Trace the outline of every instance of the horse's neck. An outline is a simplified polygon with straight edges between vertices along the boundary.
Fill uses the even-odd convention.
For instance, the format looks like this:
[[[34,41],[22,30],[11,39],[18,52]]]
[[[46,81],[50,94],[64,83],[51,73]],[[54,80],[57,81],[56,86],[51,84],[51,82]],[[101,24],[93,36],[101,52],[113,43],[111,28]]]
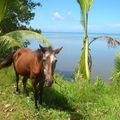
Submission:
[[[36,52],[35,50],[36,54],[38,63],[39,62],[41,62],[43,57],[43,54],[39,48]]]
[[[38,53],[37,55],[36,51],[32,52],[34,53],[32,61],[31,60],[32,64],[31,65],[32,71],[35,75],[39,75],[37,74],[42,73],[43,69],[43,63],[41,55],[42,57],[41,53],[38,57]]]

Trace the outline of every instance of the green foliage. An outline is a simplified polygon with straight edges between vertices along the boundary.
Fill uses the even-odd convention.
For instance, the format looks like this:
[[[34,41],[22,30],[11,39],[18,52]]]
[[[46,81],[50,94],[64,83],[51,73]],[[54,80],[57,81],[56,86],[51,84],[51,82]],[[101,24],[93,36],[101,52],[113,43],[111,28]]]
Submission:
[[[25,40],[29,38],[32,36],[34,36],[34,39],[39,40],[46,44],[46,45],[50,45],[50,44],[46,37],[45,38],[42,34],[38,34],[42,31],[35,29],[37,30],[33,30],[34,29],[30,27],[29,30],[30,28],[29,32],[28,30],[22,30],[14,31],[12,30],[14,30],[22,28],[27,29],[26,27],[22,25],[22,23],[29,24],[29,21],[34,17],[34,13],[30,11],[36,7],[36,6],[40,6],[40,3],[35,3],[30,0],[20,1],[22,0],[15,0],[9,1],[11,0],[2,0],[0,6],[0,35],[1,33],[0,40],[0,60],[12,51],[12,52],[18,48],[25,46],[27,46],[29,43],[30,42]],[[2,36],[2,34],[7,33],[5,32],[9,32],[9,33],[6,34]],[[13,31],[14,32],[10,32],[11,31]],[[34,31],[36,32],[31,32]],[[6,21],[7,19],[7,23]],[[32,31],[30,31],[31,29]]]
[[[97,76],[96,78],[96,82],[95,83],[96,87],[100,87],[104,85],[104,84],[101,78]]]
[[[35,120],[84,120],[119,120],[120,114],[120,97],[119,90],[120,92],[120,87],[116,87],[112,84],[105,84],[102,80],[101,78],[97,77],[96,81],[97,82],[93,83],[87,81],[71,82],[65,80],[61,75],[57,74],[55,76],[55,80],[56,80],[58,84],[54,83],[52,87],[50,88],[45,88],[44,91],[43,104],[41,107],[39,112],[35,113],[34,102],[34,97],[33,97],[31,81],[28,81],[27,86],[28,91],[29,89],[29,95],[27,98],[23,93],[22,82],[20,79],[19,89],[20,87],[20,94],[18,95],[15,94],[15,75],[14,71],[12,67],[8,68],[2,69],[0,72],[0,120],[12,120],[16,119],[20,120],[24,119]]]
[[[49,46],[51,45],[51,44],[47,38],[43,35],[36,32],[35,32],[28,30],[15,30],[17,31],[13,31],[6,34],[7,35],[12,37],[16,39],[17,40],[21,41],[24,40],[22,41],[27,40],[31,38],[35,38],[33,39],[38,40]]]
[[[119,87],[120,85],[120,53],[118,53],[115,59],[115,61],[114,65],[115,63],[114,67],[114,71],[112,76],[111,79],[114,84],[115,85]]]
[[[91,72],[90,74],[92,62],[91,56],[89,51],[89,47],[92,42],[98,39],[107,40],[108,42],[109,47],[114,47],[118,45],[120,45],[120,41],[111,37],[112,36],[101,36],[93,38],[93,39],[90,43],[89,40],[87,31],[88,27],[88,15],[91,5],[92,7],[93,1],[94,0],[77,0],[78,3],[80,7],[81,13],[81,22],[84,29],[84,38],[83,43],[84,45],[82,49],[82,53],[80,59],[80,63],[78,69],[78,70],[75,74],[75,79],[76,79],[80,80],[78,79],[83,78],[89,80],[90,80],[91,76]]]
[[[83,47],[81,56],[80,61],[80,65],[79,70],[83,78],[88,79],[86,80],[90,80],[90,74],[89,61],[89,56],[88,52],[89,54],[88,48],[89,50],[88,41],[88,37],[84,38],[85,43],[84,41],[84,47]]]
[[[31,19],[32,21],[35,15],[36,14],[32,11],[38,6],[41,6],[41,4],[39,3],[32,2],[32,0],[2,0],[0,3],[0,16],[1,14],[0,20],[1,18],[0,25],[0,29],[2,34],[8,33],[8,32],[20,29],[25,29],[25,30],[29,28],[25,25],[29,25]],[[4,20],[3,18],[4,16]],[[6,3],[3,3],[4,2]]]
[[[90,75],[89,60],[89,41],[87,32],[88,20],[88,13],[93,2],[93,0],[77,0],[78,4],[80,5],[82,20],[81,22],[83,26],[84,30],[84,41],[83,39],[84,43],[84,47],[83,47],[81,56],[80,61],[80,65],[78,73],[79,72],[80,72],[83,78],[88,79],[86,80],[90,80]]]
[[[0,24],[3,19],[5,15],[7,7],[8,1],[9,0],[1,0],[0,3]],[[1,32],[1,31],[0,30],[0,32]]]
[[[0,54],[1,52],[0,56],[0,60],[1,60],[5,57],[10,53],[14,51],[18,48],[23,47],[27,47],[28,44],[30,44],[29,39],[31,38],[35,38],[33,39],[38,40],[40,41],[46,45],[49,45],[50,47],[51,44],[46,37],[41,34],[31,31],[25,30],[19,30],[11,32],[10,32],[5,35],[1,36],[0,37]]]
[[[120,72],[120,53],[118,53],[115,60],[115,70],[113,70],[117,73]]]
[[[81,20],[82,18],[81,22],[85,31],[85,37],[87,34],[87,29],[88,17],[88,13],[93,2],[93,0],[77,0],[78,4],[80,5],[81,13]]]
[[[5,57],[11,52],[12,52],[23,45],[24,44],[18,41],[15,41],[17,40],[9,36],[5,35],[3,36],[1,36],[0,39],[0,54],[1,52],[0,57],[0,61]]]

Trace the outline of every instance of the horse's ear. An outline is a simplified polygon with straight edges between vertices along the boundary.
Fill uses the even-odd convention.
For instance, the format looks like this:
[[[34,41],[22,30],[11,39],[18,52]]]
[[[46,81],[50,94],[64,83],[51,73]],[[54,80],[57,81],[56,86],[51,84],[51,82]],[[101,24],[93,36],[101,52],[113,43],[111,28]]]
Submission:
[[[43,48],[39,43],[39,46],[42,52],[45,53],[46,50],[44,46]]]
[[[57,54],[61,51],[63,47],[59,48],[54,50],[55,54]]]

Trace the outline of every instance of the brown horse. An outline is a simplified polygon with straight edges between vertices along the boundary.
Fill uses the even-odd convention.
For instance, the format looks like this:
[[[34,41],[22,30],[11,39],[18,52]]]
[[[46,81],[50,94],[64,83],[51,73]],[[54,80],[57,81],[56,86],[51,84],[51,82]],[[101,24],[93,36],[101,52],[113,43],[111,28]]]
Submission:
[[[51,86],[53,82],[53,78],[54,70],[56,65],[57,59],[55,55],[59,53],[61,51],[62,47],[54,50],[53,51],[51,47],[44,47],[40,46],[40,49],[36,50],[37,51],[33,51],[30,49],[26,48],[22,48],[16,51],[13,55],[13,57],[10,56],[4,61],[0,64],[0,68],[4,67],[5,65],[11,61],[12,62],[13,62],[14,69],[16,74],[16,91],[18,92],[19,90],[18,85],[19,79],[19,75],[22,75],[23,77],[23,81],[22,79],[23,85],[24,90],[27,94],[26,85],[27,80],[29,77],[32,81],[32,85],[34,94],[35,102],[35,106],[38,110],[37,100],[37,98],[40,104],[42,104],[43,87],[44,85],[49,86]],[[37,84],[39,84],[39,99],[38,99],[37,90]],[[10,59],[12,58],[12,60]]]

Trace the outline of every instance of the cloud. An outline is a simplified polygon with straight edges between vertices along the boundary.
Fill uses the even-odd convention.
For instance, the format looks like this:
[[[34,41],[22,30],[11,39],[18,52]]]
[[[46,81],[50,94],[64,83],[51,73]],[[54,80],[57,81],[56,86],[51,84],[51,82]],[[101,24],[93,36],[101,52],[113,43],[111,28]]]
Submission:
[[[52,15],[52,20],[61,20],[68,21],[68,20],[72,22],[76,22],[77,20],[77,23],[80,19],[79,18],[75,18],[69,10],[68,12],[64,13],[62,13],[62,14],[58,12],[54,12]]]
[[[57,12],[53,13],[53,19],[62,20],[64,20],[64,16],[59,13],[60,12]]]

